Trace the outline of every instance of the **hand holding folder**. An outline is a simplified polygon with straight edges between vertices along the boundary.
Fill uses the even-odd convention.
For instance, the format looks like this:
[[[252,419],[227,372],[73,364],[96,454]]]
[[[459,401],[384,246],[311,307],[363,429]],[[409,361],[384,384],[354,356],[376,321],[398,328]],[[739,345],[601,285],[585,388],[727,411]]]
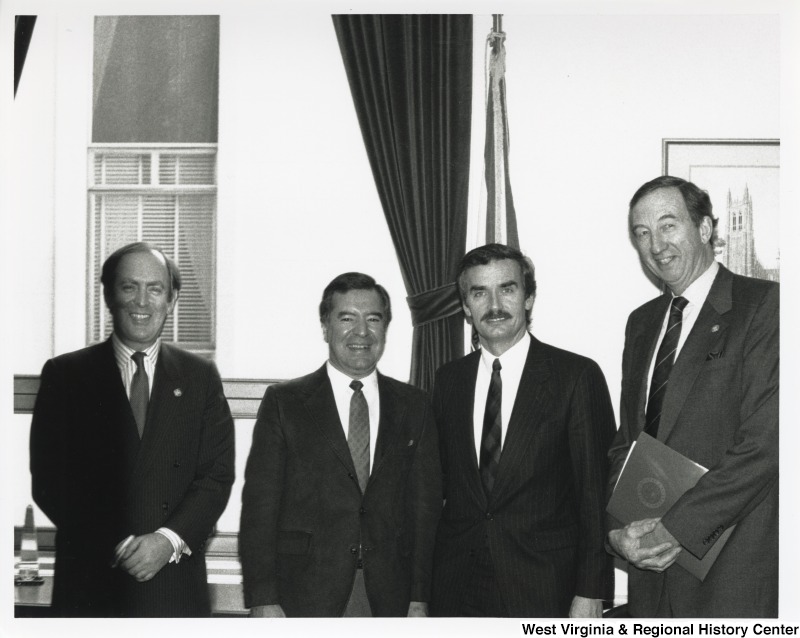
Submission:
[[[647,519],[660,519],[686,491],[692,488],[708,470],[643,432],[632,446],[624,465],[607,508],[608,513],[624,525]],[[676,562],[699,579],[703,580],[730,536],[734,527],[729,527],[724,532],[703,558],[699,559],[686,550],[679,552]],[[656,546],[664,540],[656,535],[650,534],[640,537],[641,547]]]

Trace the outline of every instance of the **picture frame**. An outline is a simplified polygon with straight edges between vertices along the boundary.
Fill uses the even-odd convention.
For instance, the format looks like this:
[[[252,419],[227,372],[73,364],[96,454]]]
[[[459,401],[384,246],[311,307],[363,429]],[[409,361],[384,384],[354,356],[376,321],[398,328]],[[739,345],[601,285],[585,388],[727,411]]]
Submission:
[[[747,276],[776,281],[780,280],[779,214],[780,141],[776,139],[683,139],[663,138],[662,143],[662,173],[687,179],[710,194],[714,215],[718,220],[714,242],[716,259],[733,272]]]

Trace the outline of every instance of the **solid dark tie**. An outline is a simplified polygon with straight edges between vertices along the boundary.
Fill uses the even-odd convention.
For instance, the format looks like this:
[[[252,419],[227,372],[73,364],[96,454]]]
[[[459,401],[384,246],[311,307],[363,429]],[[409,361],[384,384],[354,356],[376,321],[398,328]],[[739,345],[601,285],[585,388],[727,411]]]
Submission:
[[[132,356],[137,368],[132,380],[130,394],[130,399],[131,407],[136,421],[138,432],[141,439],[145,425],[149,400],[149,383],[147,374],[144,367],[144,357],[146,356],[144,352],[135,352]]]
[[[349,384],[354,393],[351,397],[348,433],[348,444],[356,471],[360,488],[365,491],[370,472],[370,430],[368,406],[362,390],[363,385],[361,381],[354,380]]]
[[[682,313],[689,301],[682,297],[674,297],[670,309],[667,328],[657,353],[649,392],[644,431],[653,437],[657,437],[663,402],[666,393],[669,377],[674,363],[680,335],[682,322]]]
[[[482,433],[479,466],[481,476],[486,496],[490,495],[494,485],[501,453],[501,441],[502,431],[501,420],[502,382],[500,374],[501,366],[499,359],[495,359],[492,365],[492,373],[487,398]]]

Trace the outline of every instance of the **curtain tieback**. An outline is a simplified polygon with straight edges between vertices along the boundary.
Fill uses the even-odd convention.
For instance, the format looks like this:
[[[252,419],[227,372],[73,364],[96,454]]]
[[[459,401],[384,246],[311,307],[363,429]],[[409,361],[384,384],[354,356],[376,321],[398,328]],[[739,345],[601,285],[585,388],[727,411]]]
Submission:
[[[456,284],[452,283],[406,297],[411,312],[412,326],[416,328],[458,314],[462,310],[460,297]]]

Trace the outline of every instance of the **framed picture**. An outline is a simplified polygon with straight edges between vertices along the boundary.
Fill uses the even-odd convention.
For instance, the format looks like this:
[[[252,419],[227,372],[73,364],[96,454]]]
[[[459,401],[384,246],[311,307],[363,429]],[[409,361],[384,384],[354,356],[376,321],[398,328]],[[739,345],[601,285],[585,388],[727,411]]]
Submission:
[[[735,273],[776,281],[780,280],[779,225],[779,199],[780,141],[773,139],[756,140],[744,139],[664,139],[662,143],[662,173],[687,179],[709,193],[718,222],[715,249],[717,260]]]

